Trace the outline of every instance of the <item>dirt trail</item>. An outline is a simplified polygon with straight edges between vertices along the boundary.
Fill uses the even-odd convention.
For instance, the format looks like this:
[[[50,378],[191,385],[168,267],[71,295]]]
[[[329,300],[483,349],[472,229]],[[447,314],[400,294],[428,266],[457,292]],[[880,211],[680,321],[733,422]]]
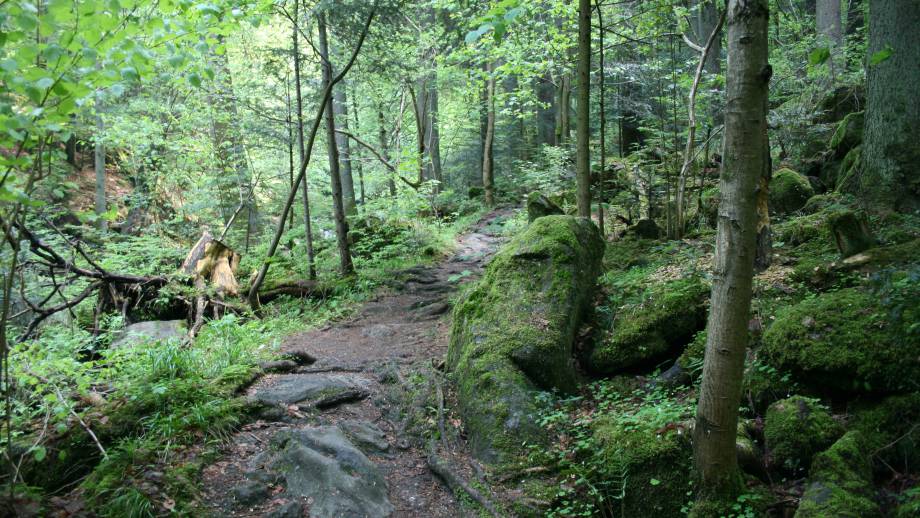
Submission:
[[[459,285],[477,277],[502,240],[493,230],[509,211],[493,211],[459,239],[456,254],[437,265],[394,272],[391,292],[365,304],[351,319],[289,338],[282,346],[283,352],[305,353],[317,360],[290,373],[267,375],[249,389],[248,396],[266,405],[260,419],[241,428],[216,462],[204,470],[204,502],[213,515],[245,517],[360,516],[439,517],[460,516],[460,509],[452,493],[433,477],[426,464],[426,452],[404,434],[391,395],[407,376],[421,366],[439,363],[446,354],[449,329],[449,299]]]

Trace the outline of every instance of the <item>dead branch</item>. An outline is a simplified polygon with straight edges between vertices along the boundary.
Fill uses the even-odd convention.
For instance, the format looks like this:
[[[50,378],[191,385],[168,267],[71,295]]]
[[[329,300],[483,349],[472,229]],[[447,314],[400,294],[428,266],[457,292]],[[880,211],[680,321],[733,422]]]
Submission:
[[[397,167],[387,160],[378,150],[368,143],[355,135],[347,131],[336,128],[336,132],[345,136],[351,139],[358,144],[368,150],[389,170],[401,181],[417,191],[421,186],[423,182],[420,181],[414,182],[399,174]]]

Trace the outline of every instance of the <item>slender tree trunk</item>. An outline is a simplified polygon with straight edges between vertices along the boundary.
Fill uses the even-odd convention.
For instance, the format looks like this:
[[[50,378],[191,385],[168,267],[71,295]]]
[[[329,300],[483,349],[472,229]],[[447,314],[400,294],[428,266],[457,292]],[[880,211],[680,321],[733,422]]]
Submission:
[[[325,118],[327,134],[327,148],[329,159],[331,188],[333,197],[333,208],[337,240],[340,258],[340,274],[345,275],[351,275],[354,271],[348,239],[348,226],[345,211],[341,178],[339,168],[339,159],[336,141],[334,108],[331,103],[326,106],[325,113]],[[329,87],[332,76],[332,71],[329,56],[325,17],[324,13],[317,14],[319,33],[319,48],[322,61],[322,78],[324,86]]]
[[[721,16],[715,0],[697,0],[698,8],[696,14],[696,27],[697,43],[701,46],[706,45],[709,36],[714,32],[716,25],[721,23]],[[711,49],[706,58],[704,65],[704,70],[710,74],[717,74],[721,73],[721,32],[712,44]]]
[[[103,136],[105,129],[103,119],[101,113],[102,108],[101,101],[97,101],[96,114],[95,118],[96,132],[94,140],[94,158],[95,180],[95,210],[96,214],[99,218],[98,222],[100,229],[107,229],[107,220],[102,216],[107,212],[106,193],[106,157],[105,146]]]
[[[299,31],[297,26],[299,22],[298,11],[299,0],[294,2],[294,13],[295,25],[292,30],[293,36],[293,48],[295,72],[294,78],[296,99],[297,119],[298,148],[301,168],[305,159],[305,151],[304,126],[299,45],[298,35]],[[312,280],[316,278],[316,269],[309,196],[308,177],[304,177],[302,184],[302,194],[304,210],[304,226],[308,265],[308,277]]]
[[[768,19],[767,0],[729,0],[727,15],[728,67],[726,75],[727,104],[725,116],[724,159],[720,182],[721,201],[719,211],[708,334],[694,435],[695,466],[700,480],[699,498],[719,504],[734,503],[741,486],[735,448],[738,414],[747,341],[757,226],[757,193],[767,159],[765,106],[771,69],[768,63],[767,35]]]
[[[537,145],[556,146],[555,127],[556,98],[554,94],[555,88],[548,73],[539,79],[536,86],[538,103],[537,108]]]
[[[558,145],[563,145],[571,140],[571,124],[570,120],[571,110],[571,103],[572,79],[570,73],[566,73],[562,76],[558,94],[558,123],[556,133],[556,141]]]
[[[363,164],[360,155],[360,147],[356,147],[352,152],[352,155],[354,167],[358,174],[360,191],[359,200],[360,204],[363,208],[366,202],[365,189],[365,184],[363,170]],[[357,135],[361,133],[359,113],[360,113],[356,95],[352,95],[353,105],[352,113],[354,114],[354,131]],[[353,89],[352,93],[354,94],[356,89]]]
[[[439,113],[439,96],[438,87],[436,79],[436,73],[433,73],[428,85],[429,115],[428,121],[429,125],[429,140],[428,144],[430,165],[431,165],[431,179],[437,181],[436,191],[440,191],[444,180],[442,166],[440,148]]]
[[[591,179],[589,145],[590,133],[590,73],[591,51],[591,0],[579,0],[578,25],[577,71],[577,94],[576,169],[577,210],[580,217],[591,218]]]
[[[831,52],[828,62],[832,75],[836,74],[839,63],[839,50],[842,46],[843,40],[841,13],[841,0],[818,0],[816,4],[816,23],[818,35],[829,48]]]
[[[389,147],[385,122],[383,111],[381,107],[378,107],[378,134],[382,156],[387,160],[389,160]],[[387,180],[387,184],[390,196],[393,197],[397,196],[396,184],[392,174],[389,174]]]
[[[493,149],[495,126],[495,90],[496,82],[494,76],[494,66],[491,62],[486,65],[485,104],[486,117],[485,132],[482,146],[483,150],[482,155],[483,160],[482,169],[482,178],[485,202],[486,206],[493,206],[495,203],[494,190],[494,166]]]
[[[350,145],[347,137],[336,133],[336,146],[339,154],[344,206],[346,215],[351,216],[357,213]],[[348,112],[346,87],[344,82],[334,90],[333,105],[335,118],[345,131],[348,131]]]
[[[605,78],[604,31],[603,8],[600,0],[595,0],[594,2],[598,17],[599,33],[599,64],[598,68],[599,98],[599,119],[600,141],[600,162],[599,169],[597,215],[599,229],[602,237],[606,235],[605,231],[604,210],[603,205],[605,201],[605,181],[606,159],[606,135]]]
[[[890,55],[881,61],[867,64],[867,106],[861,168],[858,185],[863,202],[876,211],[896,210],[909,211],[920,209],[920,181],[917,167],[920,162],[920,103],[917,96],[920,79],[920,2],[913,0],[870,0],[868,57],[879,59],[890,48]]]

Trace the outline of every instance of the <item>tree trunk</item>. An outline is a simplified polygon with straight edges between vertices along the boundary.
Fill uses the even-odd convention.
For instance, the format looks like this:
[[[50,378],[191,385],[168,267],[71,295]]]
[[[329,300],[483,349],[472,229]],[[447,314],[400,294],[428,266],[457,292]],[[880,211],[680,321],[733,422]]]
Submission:
[[[94,142],[95,196],[95,213],[99,218],[98,222],[100,229],[106,230],[107,226],[107,220],[102,216],[107,212],[106,199],[106,174],[105,165],[106,161],[104,139],[103,141],[104,123],[101,114],[102,107],[101,100],[97,100],[97,113],[95,117],[96,131]]]
[[[859,188],[863,201],[875,210],[894,210],[910,211],[920,208],[920,178],[916,173],[920,158],[920,103],[917,99],[917,89],[920,82],[920,5],[916,0],[905,1],[870,0],[868,57],[870,61],[867,65],[867,106]],[[872,65],[871,58],[881,59],[887,47],[891,48],[890,56]]]
[[[598,68],[599,98],[599,118],[600,158],[598,188],[597,214],[599,231],[602,237],[606,237],[605,228],[605,218],[603,205],[605,200],[606,142],[606,114],[605,97],[606,93],[605,84],[604,26],[602,6],[600,0],[595,0],[595,7],[597,11],[599,30],[599,64]]]
[[[485,129],[482,146],[483,150],[482,155],[483,162],[482,167],[482,180],[484,192],[485,204],[488,206],[493,206],[495,202],[494,195],[494,168],[493,147],[495,127],[495,89],[494,66],[491,62],[486,65],[486,79],[484,100],[486,114]]]
[[[838,63],[838,52],[842,45],[843,39],[841,12],[841,0],[818,0],[816,4],[816,27],[819,38],[819,42],[827,45],[831,53],[828,62],[832,74],[836,74]]]
[[[741,485],[735,446],[743,369],[746,350],[758,216],[756,204],[759,184],[767,160],[765,107],[771,70],[768,62],[767,39],[768,9],[766,0],[730,0],[727,13],[728,68],[726,75],[727,104],[725,115],[724,160],[720,181],[721,200],[720,204],[707,342],[694,435],[695,464],[700,483],[699,499],[720,503],[733,503]]]
[[[333,197],[333,207],[335,224],[340,260],[340,274],[345,275],[351,275],[354,271],[348,239],[348,226],[345,211],[341,178],[339,168],[339,159],[336,141],[334,109],[331,102],[325,109],[325,117],[327,136],[327,148],[329,159],[331,188]],[[325,17],[324,13],[317,14],[319,34],[319,48],[322,61],[322,79],[325,87],[330,87],[332,72],[329,56]]]
[[[436,73],[433,73],[428,85],[429,115],[428,122],[429,126],[428,135],[428,143],[429,157],[431,168],[431,179],[437,181],[436,191],[440,191],[444,182],[440,150],[439,111],[439,97],[438,88],[436,80]]]
[[[350,146],[347,136],[336,134],[336,145],[339,155],[341,179],[345,212],[348,217],[357,213]],[[347,96],[344,83],[334,88],[333,105],[335,118],[345,131],[348,131],[348,115]]]
[[[352,151],[353,162],[354,168],[357,172],[359,180],[359,202],[362,207],[364,207],[366,202],[365,181],[363,171],[363,164],[360,155],[360,147],[359,147]],[[360,134],[361,132],[359,114],[359,107],[357,103],[357,96],[352,94],[353,105],[352,113],[354,114],[354,132]],[[354,94],[355,90],[353,88],[352,93]],[[347,141],[347,137],[343,136]]]
[[[537,108],[537,145],[548,145],[552,146],[556,145],[555,126],[555,115],[556,109],[554,92],[555,88],[548,73],[539,79],[536,86],[537,90],[537,98],[539,102]]]
[[[696,14],[696,26],[697,44],[701,46],[705,45],[718,24],[720,23],[721,16],[715,0],[697,0],[698,8]],[[707,73],[715,75],[721,73],[721,32],[713,42],[704,64],[704,69]]]
[[[378,106],[378,134],[382,156],[387,160],[389,160],[389,148],[385,120],[382,108]],[[387,178],[387,184],[390,196],[393,197],[397,196],[396,184],[392,173],[390,173]]]
[[[295,25],[292,29],[293,37],[293,48],[295,72],[295,83],[297,118],[298,147],[301,169],[305,158],[305,150],[304,127],[300,61],[299,42],[298,35],[299,31],[297,26],[299,22],[298,11],[299,2],[294,2],[294,15]],[[304,177],[302,184],[302,194],[304,210],[304,221],[305,241],[307,250],[308,268],[308,275],[311,280],[316,278],[316,268],[313,241],[311,215],[309,197],[308,177]]]
[[[571,108],[571,99],[572,81],[570,73],[565,73],[562,77],[558,92],[558,123],[556,131],[556,144],[563,145],[571,140],[571,124],[570,120]]]
[[[590,75],[591,53],[591,21],[592,17],[591,0],[579,0],[578,23],[577,72],[577,94],[576,169],[577,210],[579,217],[591,218],[591,177],[589,148],[590,132]],[[567,110],[567,106],[562,105],[562,110]]]

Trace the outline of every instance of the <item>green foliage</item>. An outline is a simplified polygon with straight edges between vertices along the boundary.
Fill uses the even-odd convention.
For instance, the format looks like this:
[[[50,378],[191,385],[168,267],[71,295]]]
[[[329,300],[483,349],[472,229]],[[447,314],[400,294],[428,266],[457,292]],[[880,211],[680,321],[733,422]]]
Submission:
[[[817,399],[795,396],[773,403],[767,411],[764,432],[765,443],[773,465],[793,472],[800,469],[807,470],[813,456],[828,447],[843,434],[843,428],[830,414],[827,408]]]

